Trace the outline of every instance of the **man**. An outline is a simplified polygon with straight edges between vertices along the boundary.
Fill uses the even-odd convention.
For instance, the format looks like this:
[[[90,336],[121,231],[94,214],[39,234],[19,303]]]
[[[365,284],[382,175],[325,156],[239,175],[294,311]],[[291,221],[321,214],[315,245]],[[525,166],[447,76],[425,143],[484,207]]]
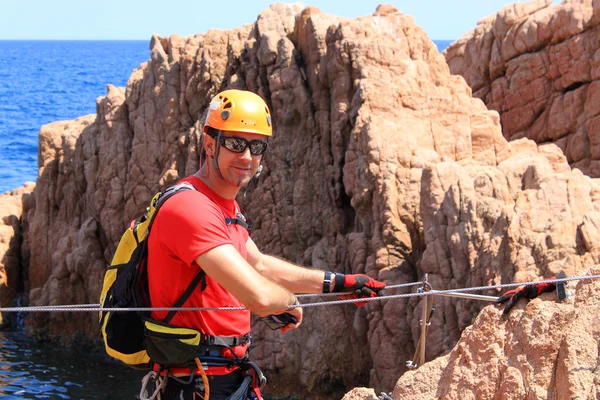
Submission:
[[[185,303],[183,307],[211,307],[246,306],[246,311],[179,311],[171,320],[169,324],[188,327],[218,338],[209,342],[221,342],[223,346],[206,346],[203,354],[237,361],[222,365],[210,365],[206,371],[183,368],[171,368],[162,399],[185,399],[202,398],[208,382],[211,399],[224,399],[238,388],[248,370],[245,359],[249,344],[247,338],[250,331],[250,311],[263,317],[285,313],[289,305],[297,304],[295,293],[349,292],[351,297],[376,297],[386,285],[363,275],[343,275],[300,267],[260,252],[248,233],[244,218],[235,199],[239,192],[258,172],[272,132],[270,111],[266,103],[255,93],[237,90],[227,90],[215,96],[210,105],[204,126],[199,171],[181,181],[193,185],[196,190],[182,191],[165,202],[155,219],[149,241],[148,271],[150,296],[153,307],[172,307],[200,270],[206,274],[201,283]],[[297,328],[302,323],[303,309],[298,307],[288,311],[297,320],[283,327],[282,332]],[[152,312],[152,318],[162,322],[168,312]],[[260,398],[260,390],[254,390],[254,398]],[[208,377],[203,380],[198,376],[205,372]],[[210,358],[200,356],[202,362]]]

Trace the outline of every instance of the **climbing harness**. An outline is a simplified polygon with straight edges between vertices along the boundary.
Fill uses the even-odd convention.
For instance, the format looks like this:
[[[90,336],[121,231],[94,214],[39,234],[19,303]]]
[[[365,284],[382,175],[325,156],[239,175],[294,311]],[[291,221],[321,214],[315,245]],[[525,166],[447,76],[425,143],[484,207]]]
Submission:
[[[228,400],[244,400],[250,398],[258,399],[261,398],[260,393],[265,386],[267,382],[266,378],[258,366],[254,363],[247,361],[246,358],[238,360],[232,359],[226,359],[222,357],[204,357],[202,360],[197,357],[193,360],[193,368],[191,368],[189,377],[182,377],[174,375],[170,369],[161,367],[157,370],[152,370],[145,375],[142,380],[142,386],[140,392],[140,400],[161,400],[161,396],[164,395],[164,390],[169,386],[168,382],[172,380],[184,385],[189,385],[197,379],[196,370],[202,380],[202,386],[195,386],[194,399],[209,400],[210,396],[210,386],[206,370],[212,366],[220,366],[236,364],[239,365],[244,377],[236,390],[227,397]],[[154,386],[155,390],[149,396],[149,389]],[[152,381],[153,385],[149,385]]]

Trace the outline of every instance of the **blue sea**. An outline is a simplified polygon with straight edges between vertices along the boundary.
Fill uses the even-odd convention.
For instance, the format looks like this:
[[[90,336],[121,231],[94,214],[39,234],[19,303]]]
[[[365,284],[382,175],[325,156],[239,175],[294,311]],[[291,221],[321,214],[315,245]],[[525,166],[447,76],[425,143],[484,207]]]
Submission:
[[[22,186],[25,181],[35,181],[37,177],[38,134],[41,126],[59,120],[68,120],[96,112],[96,98],[105,95],[107,84],[123,87],[134,69],[150,58],[149,41],[0,41],[0,193]]]
[[[38,134],[41,126],[59,120],[68,120],[96,112],[96,98],[105,95],[107,83],[123,88],[133,70],[150,58],[149,41],[0,41],[0,194],[19,187],[27,181],[35,181],[37,177]],[[449,40],[434,41],[441,51],[451,44]]]

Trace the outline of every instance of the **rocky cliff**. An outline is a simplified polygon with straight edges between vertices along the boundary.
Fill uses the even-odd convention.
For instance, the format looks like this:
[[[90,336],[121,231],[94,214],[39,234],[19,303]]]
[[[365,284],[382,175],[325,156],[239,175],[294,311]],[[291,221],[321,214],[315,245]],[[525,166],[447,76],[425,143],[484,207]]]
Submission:
[[[0,195],[0,215],[2,219],[0,223],[0,306],[17,306],[22,299],[21,294],[28,292],[28,279],[27,275],[30,255],[28,238],[29,234],[28,225],[29,221],[28,212],[34,208],[34,201],[32,193],[35,185],[30,182],[23,187]],[[7,313],[0,313],[0,329],[10,329],[15,327],[15,314]]]
[[[595,399],[600,396],[600,381],[599,356],[600,330],[596,322],[600,320],[600,280],[589,280],[569,283],[571,295],[564,303],[558,302],[555,294],[546,294],[526,305],[523,301],[505,317],[495,306],[486,307],[479,315],[474,323],[463,331],[461,339],[450,353],[425,364],[419,369],[405,373],[397,382],[391,397],[395,400],[460,399]],[[376,400],[374,390],[362,388],[353,390],[345,396],[343,400]],[[596,266],[587,271],[587,275],[600,275],[600,268]]]
[[[479,21],[477,27],[452,44],[445,52],[451,72],[463,76],[472,89],[475,96],[483,100],[489,108],[499,112],[504,136],[510,140],[526,137],[540,143],[555,143],[565,154],[570,164],[592,177],[600,177],[600,138],[598,134],[600,122],[600,4],[594,0],[565,0],[560,4],[552,5],[552,0],[537,0],[508,6],[497,13]]]
[[[260,14],[255,23],[229,31],[213,31],[189,37],[152,38],[152,58],[133,73],[125,90],[108,85],[108,94],[97,101],[97,114],[41,127],[39,174],[28,228],[31,256],[29,271],[31,304],[96,303],[104,270],[127,223],[142,212],[153,193],[198,169],[199,127],[211,97],[224,88],[247,88],[264,96],[272,110],[275,132],[264,160],[265,171],[239,202],[254,227],[253,238],[262,250],[303,265],[346,273],[366,273],[390,284],[412,282],[427,273],[434,288],[441,289],[531,280],[563,270],[571,276],[598,262],[600,190],[596,181],[569,166],[559,147],[523,139],[509,143],[502,135],[498,113],[487,109],[461,77],[452,75],[441,53],[410,17],[389,6],[380,6],[373,15],[347,20],[298,5],[275,5]],[[339,398],[349,388],[364,385],[391,391],[413,353],[419,336],[420,302],[418,298],[374,302],[361,309],[351,306],[308,308],[302,328],[283,336],[256,325],[252,356],[270,374],[274,393],[310,393],[310,397]],[[437,300],[426,356],[428,360],[449,352],[484,306],[472,300],[447,298]],[[54,314],[29,318],[29,328],[38,333],[99,335],[95,314]]]

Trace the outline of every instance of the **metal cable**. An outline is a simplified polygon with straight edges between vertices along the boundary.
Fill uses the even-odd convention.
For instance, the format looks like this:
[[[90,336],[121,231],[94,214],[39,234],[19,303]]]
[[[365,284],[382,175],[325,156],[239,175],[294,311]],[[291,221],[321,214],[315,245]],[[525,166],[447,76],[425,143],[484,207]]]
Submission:
[[[101,304],[97,303],[95,304],[69,305],[43,306],[46,307],[52,307],[56,309],[69,309],[70,312],[72,308],[82,308],[87,307],[95,309],[92,311],[104,311],[100,308]],[[334,292],[336,293],[328,293],[306,294],[297,294],[296,297],[299,298],[305,298],[325,296],[339,296],[344,293]],[[405,287],[419,286],[422,285],[422,282],[413,282],[415,283],[410,283],[386,286],[385,290],[394,289]],[[166,311],[179,310],[179,308],[165,308],[160,311]],[[4,311],[9,313],[12,308],[0,308],[0,312]],[[142,310],[147,310],[158,311],[159,309],[145,308]],[[209,310],[208,308],[196,309],[190,309],[185,310]],[[135,310],[131,309],[131,311],[138,311],[140,310]],[[28,311],[31,307],[27,307]],[[232,308],[226,308],[229,309],[234,309]]]
[[[538,284],[600,279],[600,275],[593,275],[547,280],[474,287],[442,290],[431,290],[424,292],[390,295],[368,298],[350,299],[308,303],[288,306],[287,311],[299,307],[305,308],[326,305],[334,305],[365,302],[379,301],[384,300],[426,296],[440,294],[448,294],[484,290],[518,287],[530,284]],[[98,312],[103,311],[121,312],[142,311],[234,311],[247,310],[247,307],[188,307],[184,308],[170,307],[141,307],[119,308],[104,308],[99,306],[99,304],[81,305],[36,306],[24,307],[12,307],[0,308],[0,312],[49,312],[53,311],[84,312],[94,311]],[[385,290],[400,287],[422,285],[423,282],[412,283],[392,286],[387,286]],[[306,295],[298,295],[297,297],[309,297]],[[344,293],[335,293],[336,297]],[[313,296],[319,296],[324,294],[318,294]]]
[[[323,296],[338,296],[344,293],[337,292],[333,292],[331,293],[327,293],[305,294],[299,294],[295,296],[298,298],[320,297]],[[414,283],[409,283],[393,285],[389,285],[385,287],[385,290],[394,289],[405,287],[420,286],[422,285],[422,282],[412,282]]]

